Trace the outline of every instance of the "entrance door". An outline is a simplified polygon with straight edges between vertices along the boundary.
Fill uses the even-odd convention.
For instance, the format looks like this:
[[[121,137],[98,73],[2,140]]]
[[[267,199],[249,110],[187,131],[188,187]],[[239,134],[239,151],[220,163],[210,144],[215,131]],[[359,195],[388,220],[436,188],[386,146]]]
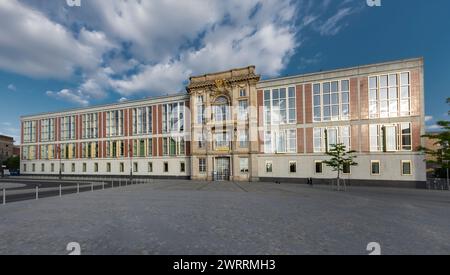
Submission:
[[[222,158],[216,158],[216,170],[215,180],[218,181],[228,181],[230,178],[230,158],[224,157]]]

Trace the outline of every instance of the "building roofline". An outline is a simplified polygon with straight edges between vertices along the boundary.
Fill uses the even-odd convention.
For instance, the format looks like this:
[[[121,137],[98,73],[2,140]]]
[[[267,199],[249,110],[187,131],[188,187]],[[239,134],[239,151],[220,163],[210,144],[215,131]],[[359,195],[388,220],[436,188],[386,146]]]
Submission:
[[[424,58],[422,57],[417,57],[413,58],[403,59],[397,60],[393,60],[379,63],[375,63],[363,65],[354,66],[350,67],[343,67],[324,71],[309,73],[301,74],[290,76],[276,78],[272,78],[259,81],[258,85],[259,84],[263,84],[278,81],[290,80],[302,77],[311,77],[324,74],[338,73],[353,70],[359,70],[376,66],[385,66],[407,62],[422,62],[423,64]]]
[[[62,113],[82,111],[87,111],[95,109],[102,108],[117,106],[125,105],[134,104],[147,101],[160,100],[167,99],[173,97],[189,96],[186,92],[181,92],[183,93],[179,93],[161,96],[152,97],[148,97],[143,99],[139,99],[113,103],[105,104],[94,105],[86,107],[81,107],[61,110],[61,111],[46,112],[34,114],[20,116],[21,121],[23,119],[36,117]]]

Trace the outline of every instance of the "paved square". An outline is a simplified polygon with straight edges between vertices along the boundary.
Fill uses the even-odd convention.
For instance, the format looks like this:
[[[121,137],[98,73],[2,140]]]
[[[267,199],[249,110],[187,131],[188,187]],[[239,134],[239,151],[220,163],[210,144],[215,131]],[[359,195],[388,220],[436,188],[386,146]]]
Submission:
[[[369,242],[380,242],[383,254],[450,254],[450,192],[380,188],[351,188],[346,192],[336,192],[325,186],[312,187],[292,184],[252,183],[212,183],[189,181],[160,181],[154,183],[117,188],[44,199],[37,201],[25,201],[0,206],[0,254],[67,254],[66,245],[70,242],[80,242],[83,254],[291,254],[368,254],[366,247]]]

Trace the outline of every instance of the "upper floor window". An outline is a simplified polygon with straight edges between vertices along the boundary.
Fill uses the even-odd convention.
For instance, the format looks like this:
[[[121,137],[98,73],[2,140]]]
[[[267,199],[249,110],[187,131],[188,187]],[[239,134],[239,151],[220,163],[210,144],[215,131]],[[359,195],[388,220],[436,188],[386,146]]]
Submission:
[[[133,120],[133,135],[151,134],[152,132],[152,107],[143,107],[139,108],[135,108],[132,110]]]
[[[248,118],[248,100],[240,100],[239,103],[239,110],[238,116],[239,120],[247,120]]]
[[[183,132],[184,130],[185,105],[184,102],[177,102],[179,103],[175,103],[167,104],[163,105],[162,124],[163,129],[163,133],[174,132]]]
[[[27,121],[25,122],[24,123],[24,141],[25,143],[29,143],[36,142],[36,121]]]
[[[196,104],[197,114],[197,124],[205,124],[205,109],[204,98],[203,96],[199,96],[198,95]]]
[[[344,144],[346,147],[346,151],[350,150],[350,137],[351,139],[350,130],[350,126],[343,126],[339,127],[317,128],[314,128],[314,153],[320,153],[327,152],[333,145],[340,144]]]
[[[290,87],[288,88],[284,88],[268,90],[264,90],[264,112],[265,124],[266,126],[271,125],[290,124],[296,122],[296,92],[294,87]]]
[[[403,116],[410,116],[410,77],[408,72],[398,73],[376,76],[369,77],[369,118],[383,118]]]
[[[107,112],[106,117],[106,135],[107,137],[116,136],[123,136],[124,130],[124,114],[123,110],[114,110],[116,111],[111,111]]]
[[[374,125],[370,125],[369,129],[370,141],[370,152],[383,152],[406,151],[412,151],[411,123],[399,123],[401,124]]]
[[[297,129],[287,129],[285,130],[276,130],[266,131],[264,140],[265,148],[265,153],[297,153]]]
[[[326,82],[319,84],[313,84],[313,113],[315,122],[329,121],[348,120],[350,111],[349,82],[348,80],[344,80],[340,81]]]
[[[51,119],[45,119],[41,120],[41,141],[45,142],[48,141],[54,141],[55,137],[55,119],[53,118]]]
[[[163,138],[163,155],[166,156],[168,155],[172,156],[181,155],[185,155],[185,147],[186,149],[185,139],[182,137],[172,137],[168,138]]]
[[[247,92],[246,89],[240,89],[239,96],[242,97],[246,97],[247,96]]]
[[[76,138],[75,135],[76,131],[75,126],[76,125],[75,120],[75,116],[67,116],[61,118],[61,128],[60,130],[61,140],[72,140]]]
[[[98,138],[98,113],[93,113],[89,114],[86,114],[82,115],[82,138],[85,139],[89,139]]]
[[[214,105],[214,113],[215,121],[226,121],[230,119],[231,118],[230,111],[230,106],[229,101],[226,97],[222,96],[220,96],[215,100]]]

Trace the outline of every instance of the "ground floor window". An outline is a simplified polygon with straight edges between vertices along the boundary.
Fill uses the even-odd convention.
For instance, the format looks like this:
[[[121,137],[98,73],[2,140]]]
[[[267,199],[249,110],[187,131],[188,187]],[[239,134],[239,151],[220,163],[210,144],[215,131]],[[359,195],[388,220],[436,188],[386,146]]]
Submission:
[[[94,163],[94,172],[97,173],[98,171],[98,163]]]
[[[107,163],[106,166],[106,170],[109,174],[111,171],[111,163]]]
[[[54,171],[55,166],[52,162],[51,167],[51,172],[55,172]]]
[[[346,163],[347,164],[343,164],[343,174],[347,174],[345,175],[351,174],[351,165],[350,165]]]
[[[27,172],[27,165],[25,164],[24,163],[23,168],[24,172]]]
[[[72,173],[75,173],[76,169],[75,163],[72,163],[71,168]]]
[[[124,171],[124,163],[120,163],[119,166],[119,167],[120,170],[119,170],[122,174]],[[107,171],[110,172],[112,171]]]
[[[180,165],[180,172],[183,173],[186,171],[185,162],[181,162]]]
[[[45,164],[41,164],[41,172],[45,172]]]
[[[371,174],[374,175],[380,175],[380,161],[378,161],[374,160],[376,161],[371,161]]]
[[[199,161],[199,172],[202,173],[206,173],[206,159],[204,158],[200,158]]]
[[[86,173],[87,171],[87,164],[85,163],[83,163],[83,172]]]
[[[247,158],[240,158],[240,172],[243,173],[248,173],[249,171],[249,159]]]
[[[321,161],[316,161],[315,164],[315,173],[318,174],[322,174],[323,172],[323,162]]]
[[[36,169],[35,164],[32,164],[32,172],[35,172]]]
[[[150,162],[148,164],[148,172],[151,173],[153,172],[153,164],[154,163]]]
[[[139,163],[135,162],[133,164],[133,172],[137,173],[138,171],[138,164]]]
[[[265,166],[266,168],[266,173],[272,173],[273,171],[273,163],[271,161],[267,161]]]
[[[295,161],[290,161],[289,164],[289,172],[292,173],[296,173],[297,171],[297,162]]]
[[[65,165],[66,164],[62,163],[60,168],[61,172],[65,172]]]
[[[164,162],[163,167],[163,169],[164,173],[168,173],[169,171],[169,166],[168,162]]]
[[[411,161],[403,161],[401,162],[402,166],[402,175],[404,176],[408,176],[412,175],[412,166]]]

